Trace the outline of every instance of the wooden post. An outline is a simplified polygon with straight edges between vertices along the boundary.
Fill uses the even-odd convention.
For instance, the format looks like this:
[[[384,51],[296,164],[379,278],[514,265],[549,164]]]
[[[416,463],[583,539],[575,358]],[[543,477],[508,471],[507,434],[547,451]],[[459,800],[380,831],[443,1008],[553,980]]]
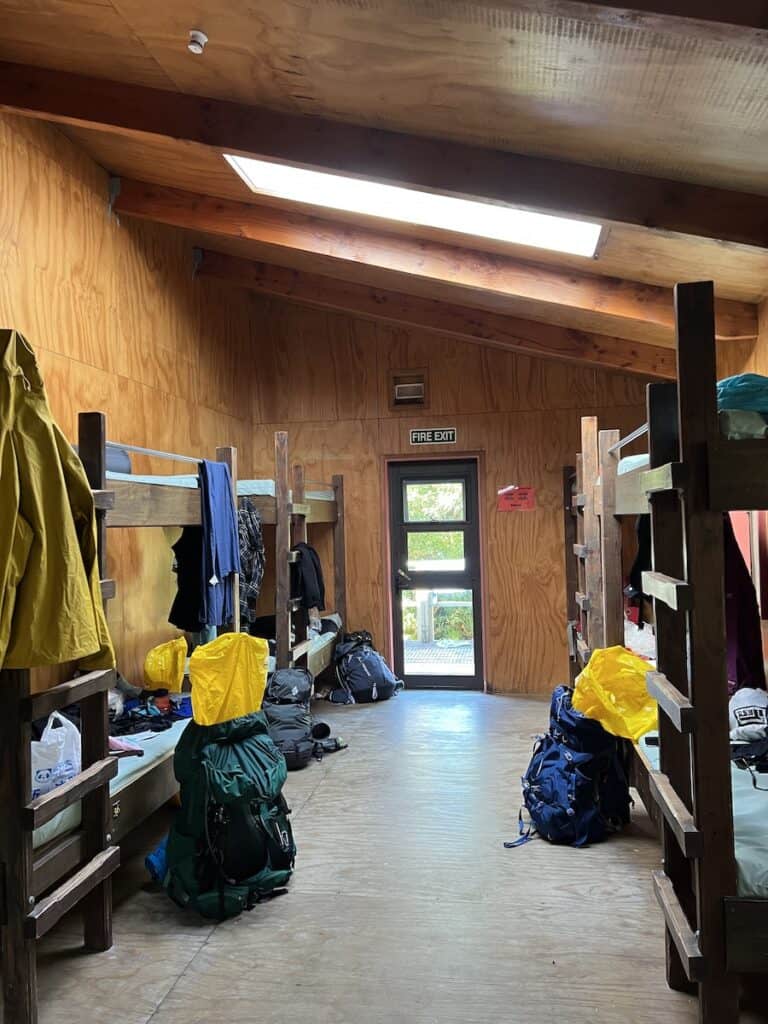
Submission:
[[[106,490],[106,417],[101,412],[85,412],[78,415],[78,448],[88,481],[93,490]],[[101,690],[81,701],[81,733],[82,767],[86,768],[109,755],[108,696],[106,690]],[[103,951],[112,947],[112,879],[108,876],[82,900],[85,947],[94,951]],[[104,850],[109,843],[107,837],[111,823],[111,805],[109,797],[109,785],[105,785],[84,796],[82,803],[82,819],[85,859],[89,860]],[[97,510],[99,573],[103,580],[105,573],[107,533],[105,511]]]
[[[620,432],[616,430],[600,430],[599,435],[599,454],[600,492],[598,505],[596,510],[599,517],[599,528],[601,553],[603,617],[603,645],[609,647],[624,644],[624,610],[621,524],[615,515],[616,495],[616,480],[618,468],[618,454],[609,449],[620,441]]]
[[[334,567],[334,588],[336,612],[341,618],[343,630],[348,631],[347,616],[346,567],[344,491],[343,475],[333,475],[332,481],[335,497],[337,517],[334,524],[333,539]]]
[[[276,531],[275,567],[276,575],[276,663],[278,668],[288,667],[290,655],[291,614],[289,609],[290,589],[290,567],[288,562],[290,547],[290,501],[288,451],[288,434],[282,430],[275,433]]]
[[[578,585],[578,561],[572,548],[577,541],[577,514],[573,507],[576,479],[576,466],[564,466],[563,472],[564,555],[565,569],[567,636],[569,647],[569,675],[572,684],[578,672],[578,666],[575,654],[575,649],[571,650],[574,641],[573,632],[576,628],[579,611],[576,602],[576,592]]]
[[[652,551],[653,568],[677,579],[684,579],[686,570],[681,500],[678,492],[666,491],[650,495]],[[649,452],[651,469],[680,459],[677,414],[677,385],[673,383],[651,384],[647,390],[647,416],[649,427]],[[687,654],[687,629],[685,617],[658,600],[655,604],[655,626],[657,646],[657,667],[679,691],[689,696]],[[659,713],[660,769],[669,779],[675,791],[688,809],[692,808],[690,739],[687,735],[679,733],[665,714]],[[695,930],[697,917],[692,864],[684,855],[668,823],[661,815],[663,865],[682,907]],[[666,968],[667,982],[672,989],[694,993],[697,987],[688,980],[669,930],[665,928]]]
[[[216,461],[225,463],[230,471],[232,494],[236,516],[238,507],[237,486],[237,448],[230,446],[216,447]],[[239,574],[232,574],[231,586],[232,590],[232,602],[233,610],[232,629],[235,633],[240,631],[240,595]]]
[[[584,541],[587,551],[584,567],[585,575],[585,590],[589,603],[586,619],[587,627],[585,639],[590,651],[605,646],[603,619],[600,532],[600,524],[595,505],[595,488],[599,472],[598,433],[597,417],[582,417],[582,459],[583,491],[585,499],[583,513]]]
[[[693,596],[690,624],[690,698],[695,710],[697,725],[693,738],[693,785],[695,822],[702,835],[704,854],[696,863],[699,944],[706,964],[706,975],[700,983],[700,1017],[705,1024],[734,1024],[738,1019],[738,978],[727,973],[723,899],[736,896],[737,884],[732,815],[724,594],[724,542],[723,513],[708,509],[708,447],[720,443],[715,391],[716,373],[716,351],[714,331],[714,295],[712,281],[675,286],[678,369],[680,447],[681,460],[688,468],[689,481],[684,499],[688,578]]]
[[[292,471],[292,504],[304,505],[306,497],[304,467],[300,464],[294,464]],[[294,637],[297,644],[307,640],[309,610],[302,607],[292,613],[292,618]],[[306,515],[302,513],[291,515],[291,546],[300,543],[307,543],[308,536]]]
[[[32,869],[32,833],[22,827],[21,807],[27,805],[31,798],[31,734],[29,722],[22,717],[22,703],[30,694],[30,673],[25,670],[0,670],[0,813],[3,817],[0,832],[0,882],[4,891],[0,890],[0,923],[4,1007],[5,1019],[11,1024],[37,1024],[37,984],[35,940],[27,937],[24,923],[34,903]]]

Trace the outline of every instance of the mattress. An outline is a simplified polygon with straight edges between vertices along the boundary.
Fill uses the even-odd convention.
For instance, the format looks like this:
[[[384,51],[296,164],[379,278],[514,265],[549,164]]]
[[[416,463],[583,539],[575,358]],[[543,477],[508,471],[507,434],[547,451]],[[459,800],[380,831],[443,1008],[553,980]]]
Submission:
[[[190,719],[174,722],[169,730],[159,733],[142,733],[124,738],[145,750],[144,757],[130,757],[118,759],[118,773],[110,782],[110,796],[116,796],[129,784],[138,779],[149,771],[160,761],[172,754],[181,735]],[[37,848],[79,827],[81,819],[81,807],[79,803],[66,808],[49,822],[37,829],[33,835],[33,848]]]
[[[755,789],[749,772],[738,768],[731,764],[731,781],[733,805],[733,817],[738,880],[738,896],[768,899],[768,789]],[[659,769],[659,748],[646,742],[649,737],[657,734],[649,734],[640,741],[642,748],[654,769]],[[758,784],[768,787],[768,776],[758,776]]]
[[[197,489],[199,484],[198,476],[193,474],[171,475],[144,475],[128,473],[112,472],[108,471],[105,476],[109,480],[148,484],[154,484],[191,489]],[[237,496],[251,496],[276,497],[276,485],[274,480],[237,480]],[[333,489],[306,490],[306,499],[311,500],[318,500],[331,501],[335,499]]]
[[[648,468],[650,464],[650,458],[648,453],[642,453],[624,457],[619,461],[618,474],[623,475],[634,471],[640,469]]]

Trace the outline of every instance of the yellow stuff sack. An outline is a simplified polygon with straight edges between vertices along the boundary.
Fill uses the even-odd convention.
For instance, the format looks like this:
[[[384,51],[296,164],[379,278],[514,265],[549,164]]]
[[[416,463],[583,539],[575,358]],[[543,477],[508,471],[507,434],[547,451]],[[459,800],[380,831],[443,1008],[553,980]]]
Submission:
[[[192,688],[191,696],[194,721],[200,725],[209,726],[225,722],[260,710],[266,685],[268,666],[268,643],[266,639],[255,638],[243,633],[225,633],[214,640],[197,648],[190,657],[189,671]]]
[[[156,689],[165,688],[172,692],[180,692],[184,674],[184,669],[187,652],[187,640],[183,637],[178,637],[152,648],[146,655],[143,669],[145,689]]]
[[[645,676],[651,667],[648,662],[621,646],[594,650],[586,667],[576,679],[572,706],[586,716],[597,720],[611,734],[637,742],[644,734],[658,727],[657,702],[647,693]]]

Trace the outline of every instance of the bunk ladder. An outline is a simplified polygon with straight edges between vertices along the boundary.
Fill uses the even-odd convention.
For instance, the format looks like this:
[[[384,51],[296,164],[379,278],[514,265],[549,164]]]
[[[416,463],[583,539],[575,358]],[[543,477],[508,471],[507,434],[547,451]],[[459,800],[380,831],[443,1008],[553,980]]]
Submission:
[[[601,575],[601,550],[600,523],[596,511],[595,484],[599,476],[597,417],[583,417],[582,422],[582,452],[577,456],[575,488],[571,501],[571,507],[576,517],[576,539],[571,548],[577,560],[575,604],[577,621],[568,623],[569,649],[573,651],[572,672],[578,673],[588,662],[593,650],[603,646],[603,617]]]
[[[0,671],[0,806],[4,818],[0,838],[0,924],[5,1018],[15,1024],[37,1024],[36,943],[73,907],[82,902],[85,948],[102,952],[112,947],[112,874],[120,864],[120,849],[111,844],[109,782],[117,774],[118,762],[108,754],[108,690],[115,685],[115,670],[95,671],[37,693],[32,693],[30,671],[25,669]],[[66,784],[31,800],[31,722],[78,702],[81,714],[81,772]],[[115,594],[114,580],[104,579],[105,513],[114,504],[114,494],[106,490],[104,419],[99,413],[86,413],[79,416],[79,455],[94,492],[98,532],[98,554],[103,600]],[[58,813],[81,801],[81,827],[47,845],[36,856],[33,849],[33,831],[51,821]]]
[[[309,642],[307,638],[308,618],[299,598],[291,598],[291,565],[296,564],[300,555],[292,550],[293,544],[307,541],[307,519],[310,509],[305,500],[304,466],[294,465],[292,476],[292,489],[290,483],[288,456],[288,436],[286,432],[276,432],[275,437],[276,502],[276,662],[278,668],[291,667],[308,652]]]
[[[727,970],[725,940],[725,898],[736,894],[736,878],[732,828],[724,617],[721,582],[724,570],[722,513],[708,510],[706,447],[718,430],[715,400],[702,409],[701,395],[713,391],[715,346],[702,341],[702,332],[713,329],[711,285],[680,285],[676,290],[679,396],[676,384],[653,384],[647,389],[651,468],[642,479],[651,506],[653,569],[643,575],[643,591],[654,599],[657,644],[657,670],[648,673],[647,688],[659,705],[660,769],[650,773],[650,791],[662,815],[663,869],[653,875],[654,890],[665,917],[667,980],[672,989],[698,991],[702,1024],[731,1024],[738,1019],[737,980]],[[712,352],[712,366],[702,353]]]

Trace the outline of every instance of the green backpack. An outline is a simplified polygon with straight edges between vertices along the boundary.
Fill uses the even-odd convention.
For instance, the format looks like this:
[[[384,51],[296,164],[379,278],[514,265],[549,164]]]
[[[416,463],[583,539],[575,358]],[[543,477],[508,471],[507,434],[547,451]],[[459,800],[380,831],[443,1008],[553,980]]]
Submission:
[[[287,775],[285,760],[268,735],[266,720],[259,712],[213,726],[201,726],[191,721],[182,734],[175,752],[174,771],[181,788],[181,806],[170,832],[167,847],[167,869],[164,884],[171,898],[182,907],[191,907],[205,917],[223,921],[251,908],[259,899],[285,887],[292,873],[296,849],[288,816],[290,812],[281,791]]]

